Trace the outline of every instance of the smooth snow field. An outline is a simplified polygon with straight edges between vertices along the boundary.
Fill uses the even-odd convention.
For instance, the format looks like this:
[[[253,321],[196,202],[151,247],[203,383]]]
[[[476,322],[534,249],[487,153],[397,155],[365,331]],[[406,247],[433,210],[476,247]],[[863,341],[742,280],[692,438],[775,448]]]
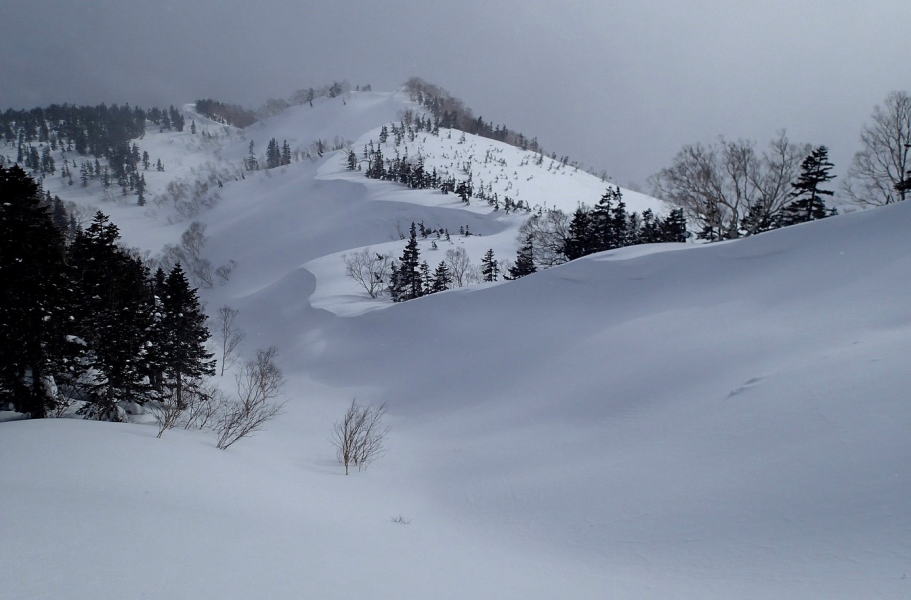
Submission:
[[[365,247],[400,255],[411,220],[455,231],[468,224],[474,236],[420,242],[422,255],[434,267],[448,248],[464,246],[475,264],[489,247],[501,258],[513,259],[524,214],[493,213],[483,201],[464,207],[455,196],[375,181],[345,170],[343,151],[238,178],[250,139],[260,151],[272,136],[298,147],[339,136],[358,150],[409,104],[398,94],[354,93],[296,108],[242,131],[193,118],[214,137],[152,132],[138,143],[170,168],[149,178],[150,199],[171,181],[217,173],[223,184],[211,206],[188,218],[165,203],[136,208],[131,199],[104,199],[97,191],[48,182],[48,189],[88,210],[97,206],[122,228],[125,243],[155,254],[196,220],[207,226],[204,255],[214,266],[237,261],[229,280],[199,291],[210,311],[225,303],[240,309],[244,356],[274,344],[286,377],[284,412],[261,432],[221,452],[212,433],[175,429],[156,440],[156,426],[60,419],[0,422],[0,599],[16,599],[477,599],[903,599],[911,594],[911,203],[846,215],[727,243],[641,245],[591,256],[514,281],[475,285],[398,304],[370,299],[345,275],[342,255]],[[530,204],[574,209],[579,202],[594,204],[607,184],[581,171],[524,161],[524,151],[493,141],[457,133],[408,143],[439,167],[496,153],[508,166],[475,166],[474,175],[515,191]],[[345,477],[330,440],[333,425],[354,397],[363,404],[387,404],[387,450],[368,470]],[[625,191],[629,210],[667,212],[660,200]]]

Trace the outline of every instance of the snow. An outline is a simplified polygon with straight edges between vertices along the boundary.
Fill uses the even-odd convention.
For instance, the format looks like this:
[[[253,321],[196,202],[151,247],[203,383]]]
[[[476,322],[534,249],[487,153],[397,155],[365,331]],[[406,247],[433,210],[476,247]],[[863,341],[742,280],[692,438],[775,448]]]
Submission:
[[[515,281],[455,290],[396,305],[368,300],[342,273],[342,254],[366,247],[399,255],[411,220],[451,229],[452,243],[422,241],[422,253],[433,266],[449,247],[464,246],[475,263],[486,248],[512,259],[521,218],[427,190],[409,190],[342,170],[342,155],[328,156],[226,182],[216,205],[195,217],[208,227],[204,255],[215,264],[238,261],[230,281],[201,293],[211,309],[225,303],[239,308],[247,355],[274,343],[287,376],[285,412],[262,432],[221,453],[210,434],[176,430],[157,440],[155,426],[99,423],[65,419],[0,423],[0,562],[5,568],[3,598],[351,598],[908,598],[911,545],[909,406],[911,331],[908,237],[911,204],[840,216],[739,241],[707,245],[657,244],[601,253]],[[221,159],[179,134],[151,134],[179,177],[208,162],[237,166],[252,135],[260,149],[271,136],[303,144],[336,136],[363,141],[408,104],[396,94],[367,93],[293,108],[247,132],[228,131],[218,145]],[[387,402],[390,428],[387,453],[367,471],[345,477],[335,460],[329,432],[353,397],[364,403]],[[186,228],[167,210],[116,206],[127,243],[156,251]],[[554,179],[565,209],[597,201],[604,184],[585,173],[547,173],[545,164],[531,181]],[[427,159],[454,151],[440,139],[423,142]],[[531,202],[559,202],[552,191],[537,197],[530,181],[521,190]],[[662,206],[629,193],[631,210]],[[486,140],[465,138],[478,157]],[[479,236],[457,236],[463,223]]]

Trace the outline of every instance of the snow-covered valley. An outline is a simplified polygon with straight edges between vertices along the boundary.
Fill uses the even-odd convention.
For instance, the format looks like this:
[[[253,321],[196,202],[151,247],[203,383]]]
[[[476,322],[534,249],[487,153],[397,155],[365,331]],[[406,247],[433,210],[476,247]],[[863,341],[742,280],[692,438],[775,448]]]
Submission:
[[[475,264],[487,250],[512,260],[527,212],[494,211],[484,203],[372,179],[345,167],[346,151],[328,151],[271,170],[242,172],[251,141],[260,152],[272,138],[287,139],[294,152],[307,153],[315,141],[344,140],[358,152],[411,105],[403,95],[368,92],[298,106],[242,130],[211,122],[185,108],[200,133],[151,132],[137,143],[167,167],[149,175],[149,205],[138,208],[134,198],[104,198],[99,185],[71,186],[50,177],[45,187],[90,214],[95,207],[111,215],[127,243],[155,256],[197,220],[206,230],[202,256],[213,265],[235,264],[229,276],[200,291],[208,307],[235,306],[246,337],[243,353],[274,344],[286,376],[284,412],[259,433],[222,453],[209,433],[175,429],[159,440],[152,425],[53,419],[0,423],[0,598],[250,598],[903,598],[911,595],[911,560],[909,352],[911,348],[911,205],[901,204],[714,244],[651,244],[595,254],[512,281],[480,283],[400,303],[369,298],[345,273],[344,256],[365,248],[398,256],[412,221],[452,232],[449,240],[431,234],[419,246],[431,267],[451,248],[463,247]],[[593,205],[608,184],[589,174],[491,139],[447,133],[419,135],[401,149],[441,170],[470,161],[473,177],[536,208]],[[333,425],[353,399],[388,406],[387,452],[367,470],[345,477],[330,440]],[[169,181],[209,181],[204,202],[190,214],[165,200]],[[669,207],[646,195],[623,191],[629,209],[665,214]]]

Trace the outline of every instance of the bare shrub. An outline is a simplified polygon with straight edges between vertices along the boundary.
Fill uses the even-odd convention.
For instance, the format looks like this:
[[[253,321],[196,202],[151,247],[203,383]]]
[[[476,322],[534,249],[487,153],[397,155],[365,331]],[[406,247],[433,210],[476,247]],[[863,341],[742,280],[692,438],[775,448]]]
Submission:
[[[205,233],[206,225],[194,220],[182,234],[180,245],[166,245],[158,265],[168,272],[177,263],[182,264],[195,283],[201,287],[212,288],[214,283],[212,266],[210,262],[201,255],[207,241]]]
[[[180,401],[176,392],[172,392],[163,396],[157,404],[152,408],[159,428],[156,438],[161,438],[166,431],[175,427],[184,411],[185,404]]]
[[[215,418],[223,407],[225,402],[221,390],[213,385],[191,389],[189,394],[185,393],[184,398],[186,405],[184,424],[184,429],[204,429],[212,424]]]
[[[216,314],[216,326],[215,335],[220,344],[221,350],[221,362],[220,375],[223,376],[226,366],[233,365],[236,351],[239,345],[244,340],[245,334],[236,326],[236,319],[239,313],[238,310],[226,305],[219,308]]]
[[[273,347],[257,351],[256,358],[246,363],[236,377],[236,398],[224,403],[220,420],[217,427],[218,438],[217,445],[219,449],[226,449],[242,438],[252,434],[281,411],[282,405],[275,402],[284,381],[281,371],[275,364],[274,360],[277,350]]]
[[[392,258],[388,255],[376,253],[369,248],[350,254],[343,255],[346,271],[346,275],[362,286],[370,298],[375,298],[382,293],[389,279],[393,262]]]
[[[345,468],[345,474],[348,475],[351,466],[356,466],[359,470],[363,470],[383,452],[384,440],[387,430],[382,422],[385,411],[385,404],[375,407],[358,405],[356,399],[352,401],[341,422],[335,423],[333,441],[336,447],[338,460]]]
[[[532,243],[533,259],[535,264],[547,268],[566,262],[566,258],[563,252],[570,237],[569,225],[570,221],[565,213],[557,209],[549,209],[531,217],[519,229],[519,238],[523,244],[530,239]]]
[[[446,265],[449,269],[454,284],[459,287],[463,287],[470,283],[469,278],[471,271],[471,263],[466,251],[463,247],[458,247],[446,250],[445,261]]]

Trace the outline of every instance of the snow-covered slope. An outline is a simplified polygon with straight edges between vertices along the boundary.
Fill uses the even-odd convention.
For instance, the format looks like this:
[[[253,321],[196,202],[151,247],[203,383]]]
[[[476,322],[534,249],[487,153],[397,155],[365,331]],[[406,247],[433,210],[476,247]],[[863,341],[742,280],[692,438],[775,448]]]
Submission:
[[[220,453],[209,435],[180,430],[158,440],[149,426],[54,420],[0,424],[0,564],[5,566],[3,598],[67,597],[78,598],[349,598],[904,598],[910,596],[911,526],[909,457],[911,327],[908,238],[911,204],[844,216],[731,242],[704,246],[654,245],[595,255],[512,282],[455,290],[396,305],[362,301],[340,272],[340,254],[367,246],[401,252],[399,235],[413,219],[454,231],[467,223],[476,236],[452,238],[476,259],[486,247],[509,257],[521,219],[429,191],[412,191],[345,171],[337,154],[223,182],[216,205],[195,217],[207,225],[206,256],[215,264],[238,261],[230,280],[202,293],[211,307],[226,303],[240,308],[247,352],[275,343],[288,378],[285,413],[260,435]],[[369,137],[405,103],[390,95],[353,95],[330,104],[295,108],[260,125],[256,146],[273,137],[301,140]],[[329,430],[353,396],[366,403],[387,402],[391,428],[386,455],[368,471],[346,478],[334,462]],[[172,244],[186,223],[172,225],[165,205],[152,212],[123,205],[144,228],[125,228],[127,243]],[[567,208],[598,200],[600,182],[586,174],[547,173],[546,162],[521,193],[533,194],[532,182],[560,176]],[[232,166],[245,155],[251,133],[227,129],[209,154]],[[420,150],[430,160],[454,152],[440,138]],[[198,152],[175,135],[173,153],[189,165]]]

